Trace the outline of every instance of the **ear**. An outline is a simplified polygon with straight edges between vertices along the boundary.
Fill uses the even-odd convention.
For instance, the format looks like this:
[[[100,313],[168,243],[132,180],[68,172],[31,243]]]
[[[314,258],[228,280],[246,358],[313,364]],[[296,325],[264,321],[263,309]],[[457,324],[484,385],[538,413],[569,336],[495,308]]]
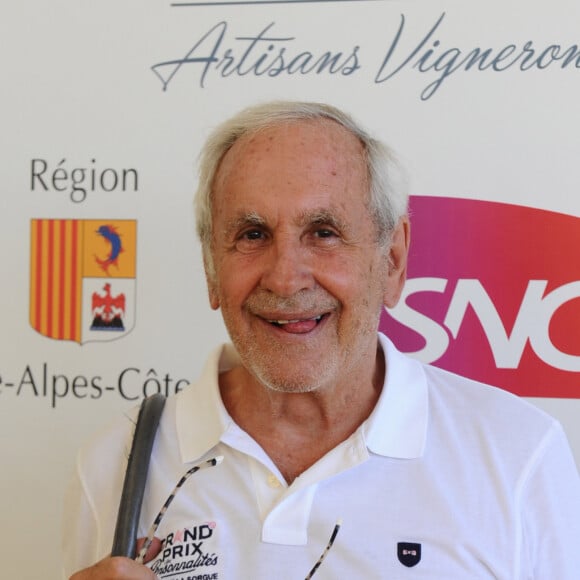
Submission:
[[[396,225],[391,236],[391,243],[388,249],[388,258],[389,262],[388,267],[387,281],[384,292],[384,305],[388,308],[394,307],[399,301],[406,278],[407,268],[407,262],[410,240],[410,224],[407,216],[403,216]]]
[[[206,257],[204,255],[203,261],[209,300],[210,306],[213,310],[218,310],[220,306],[219,294],[218,290],[216,277],[214,269],[209,267]]]
[[[214,310],[218,310],[220,306],[220,303],[217,290],[215,283],[209,280],[208,277],[207,281],[210,306]]]

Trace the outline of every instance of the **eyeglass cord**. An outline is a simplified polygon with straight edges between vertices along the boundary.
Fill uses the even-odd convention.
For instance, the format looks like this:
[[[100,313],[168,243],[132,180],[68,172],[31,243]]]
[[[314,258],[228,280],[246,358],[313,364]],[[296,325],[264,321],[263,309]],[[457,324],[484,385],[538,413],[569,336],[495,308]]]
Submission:
[[[191,468],[183,475],[170,494],[155,519],[149,530],[144,543],[139,553],[135,559],[137,563],[143,564],[146,555],[151,545],[157,530],[166,512],[180,489],[189,477],[202,469],[219,465],[223,460],[223,456],[217,456],[213,458],[196,465]],[[342,523],[340,519],[336,524],[330,537],[329,541],[317,562],[306,576],[305,580],[310,580],[323,562],[333,545]]]

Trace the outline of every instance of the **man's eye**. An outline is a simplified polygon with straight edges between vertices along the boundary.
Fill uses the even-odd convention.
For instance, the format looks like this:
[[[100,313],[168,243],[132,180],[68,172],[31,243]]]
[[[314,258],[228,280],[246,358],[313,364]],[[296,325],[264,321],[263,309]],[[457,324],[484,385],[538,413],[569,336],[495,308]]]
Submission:
[[[257,240],[262,238],[263,236],[262,232],[257,230],[250,230],[252,231],[245,232],[242,237],[247,240]]]
[[[334,231],[330,229],[324,228],[320,228],[315,231],[315,235],[320,238],[328,238],[335,237],[336,235]]]
[[[263,244],[266,238],[265,234],[262,230],[256,229],[252,229],[244,232],[240,234],[237,238],[235,245],[238,250],[243,252],[247,251],[251,251],[255,249]]]

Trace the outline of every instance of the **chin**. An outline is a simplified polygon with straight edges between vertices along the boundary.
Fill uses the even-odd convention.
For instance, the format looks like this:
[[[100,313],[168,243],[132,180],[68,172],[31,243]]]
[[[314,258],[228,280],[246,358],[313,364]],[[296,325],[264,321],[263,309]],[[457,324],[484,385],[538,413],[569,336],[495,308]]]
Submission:
[[[259,383],[271,391],[282,393],[305,393],[314,392],[322,389],[325,384],[334,382],[333,377],[338,362],[336,356],[312,357],[312,352],[309,350],[296,356],[290,356],[294,353],[272,350],[260,349],[253,343],[234,342],[243,364]]]
[[[261,381],[265,387],[274,392],[280,393],[295,394],[316,392],[321,388],[320,385],[309,383],[304,383],[274,382],[273,381],[269,382]]]
[[[277,373],[268,372],[268,370],[254,368],[253,371],[258,381],[266,388],[274,392],[283,393],[308,393],[317,391],[322,388],[321,373],[316,376],[281,376]]]

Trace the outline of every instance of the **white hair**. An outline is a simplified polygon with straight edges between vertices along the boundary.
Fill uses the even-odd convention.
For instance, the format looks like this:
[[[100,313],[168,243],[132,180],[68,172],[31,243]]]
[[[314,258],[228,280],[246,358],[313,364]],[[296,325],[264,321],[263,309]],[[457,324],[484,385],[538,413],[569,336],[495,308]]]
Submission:
[[[274,101],[245,109],[220,125],[210,134],[200,154],[198,189],[195,196],[196,220],[197,233],[200,239],[208,275],[213,276],[213,264],[211,252],[212,228],[212,198],[215,177],[224,156],[240,137],[283,123],[306,120],[329,119],[337,123],[358,138],[363,147],[369,180],[369,208],[377,228],[378,238],[381,243],[386,243],[390,238],[390,234],[401,217],[407,213],[408,199],[404,174],[393,153],[384,143],[372,137],[347,114],[332,106],[320,103],[288,101]]]

